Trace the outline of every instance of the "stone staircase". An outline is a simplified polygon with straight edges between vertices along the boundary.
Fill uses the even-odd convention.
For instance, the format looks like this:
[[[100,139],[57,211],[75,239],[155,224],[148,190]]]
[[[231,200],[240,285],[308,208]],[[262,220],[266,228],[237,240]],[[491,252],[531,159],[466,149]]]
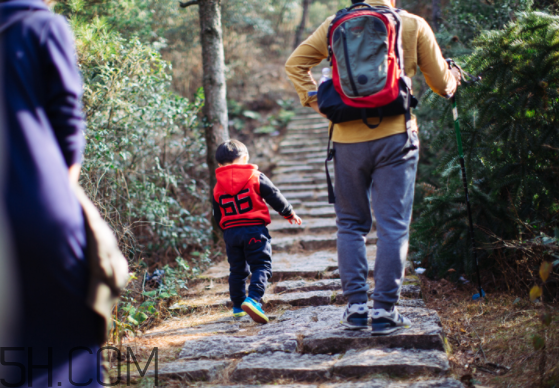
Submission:
[[[273,222],[269,227],[273,243],[273,276],[263,302],[271,320],[267,325],[257,325],[247,317],[236,320],[229,316],[198,326],[174,330],[188,336],[176,361],[159,366],[158,375],[178,378],[190,385],[244,387],[253,385],[272,384],[276,387],[391,388],[463,387],[461,383],[448,376],[449,367],[440,320],[435,311],[427,309],[421,299],[417,278],[408,271],[398,309],[412,321],[413,327],[384,336],[372,336],[370,330],[356,331],[345,330],[339,323],[347,301],[342,294],[337,264],[335,211],[327,202],[324,158],[326,151],[328,122],[308,109],[300,109],[288,127],[287,134],[281,143],[276,165],[271,180],[291,202],[304,222],[302,226],[292,226],[272,210]],[[211,285],[197,297],[181,301],[171,308],[205,312],[209,309],[227,309],[231,307],[227,291],[228,263],[223,260],[201,276]],[[376,252],[376,234],[373,230],[366,238],[371,290],[374,286],[372,277]],[[154,337],[169,334],[156,329],[144,335]]]

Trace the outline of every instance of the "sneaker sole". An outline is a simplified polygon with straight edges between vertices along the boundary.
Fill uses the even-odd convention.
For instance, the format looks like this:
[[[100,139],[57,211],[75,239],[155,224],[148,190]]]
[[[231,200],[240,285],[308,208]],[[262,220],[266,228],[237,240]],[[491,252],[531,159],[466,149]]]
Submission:
[[[348,322],[340,321],[340,324],[346,328],[352,330],[359,330],[368,329],[369,327],[369,325],[368,324],[364,325],[355,325]]]
[[[242,304],[241,308],[257,323],[266,324],[269,322],[269,318],[265,315],[259,311],[253,306],[251,304],[245,303],[247,304]]]
[[[240,318],[246,316],[247,314],[246,312],[243,312],[239,313],[234,313],[233,316],[235,318]]]
[[[376,330],[375,329],[373,325],[372,330],[372,335],[383,335],[392,333],[399,330],[406,329],[410,328],[410,326],[394,326],[386,328],[380,328]]]

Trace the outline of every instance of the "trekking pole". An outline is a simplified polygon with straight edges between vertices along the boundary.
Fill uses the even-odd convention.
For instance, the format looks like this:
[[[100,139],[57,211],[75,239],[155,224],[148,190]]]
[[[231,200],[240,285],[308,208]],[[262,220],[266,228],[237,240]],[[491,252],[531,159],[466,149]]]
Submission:
[[[481,279],[474,231],[472,215],[468,191],[468,187],[462,143],[458,114],[456,98],[456,91],[451,99],[454,122],[454,125],[461,168],[462,177],[469,223],[469,230],[471,239],[472,251],[477,274],[478,290],[480,292],[473,295],[472,299],[475,300],[486,296],[481,284]],[[446,59],[447,62],[450,68],[454,67],[458,68],[464,83],[469,84],[479,81],[482,78],[473,76],[466,73],[451,59]],[[469,81],[465,79],[464,74],[466,74],[470,79]]]

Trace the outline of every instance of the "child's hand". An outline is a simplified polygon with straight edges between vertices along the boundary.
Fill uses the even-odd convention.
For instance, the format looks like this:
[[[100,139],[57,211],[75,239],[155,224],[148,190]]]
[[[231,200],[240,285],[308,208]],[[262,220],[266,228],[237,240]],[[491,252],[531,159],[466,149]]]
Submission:
[[[295,214],[294,213],[293,218],[292,218],[288,220],[290,224],[294,224],[301,225],[302,223],[302,219]]]

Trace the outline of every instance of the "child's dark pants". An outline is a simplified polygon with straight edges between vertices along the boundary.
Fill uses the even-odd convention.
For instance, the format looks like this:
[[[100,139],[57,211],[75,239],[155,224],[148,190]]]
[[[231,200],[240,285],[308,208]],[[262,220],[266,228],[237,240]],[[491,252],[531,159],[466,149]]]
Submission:
[[[272,258],[271,239],[267,229],[263,224],[256,226],[245,226],[230,228],[224,230],[224,238],[226,245],[227,255],[230,266],[229,286],[230,292],[230,296],[234,306],[240,308],[245,299],[246,293],[246,280],[251,273],[251,281],[248,290],[248,296],[259,303],[265,292],[268,280],[272,275],[272,267],[271,262]]]

